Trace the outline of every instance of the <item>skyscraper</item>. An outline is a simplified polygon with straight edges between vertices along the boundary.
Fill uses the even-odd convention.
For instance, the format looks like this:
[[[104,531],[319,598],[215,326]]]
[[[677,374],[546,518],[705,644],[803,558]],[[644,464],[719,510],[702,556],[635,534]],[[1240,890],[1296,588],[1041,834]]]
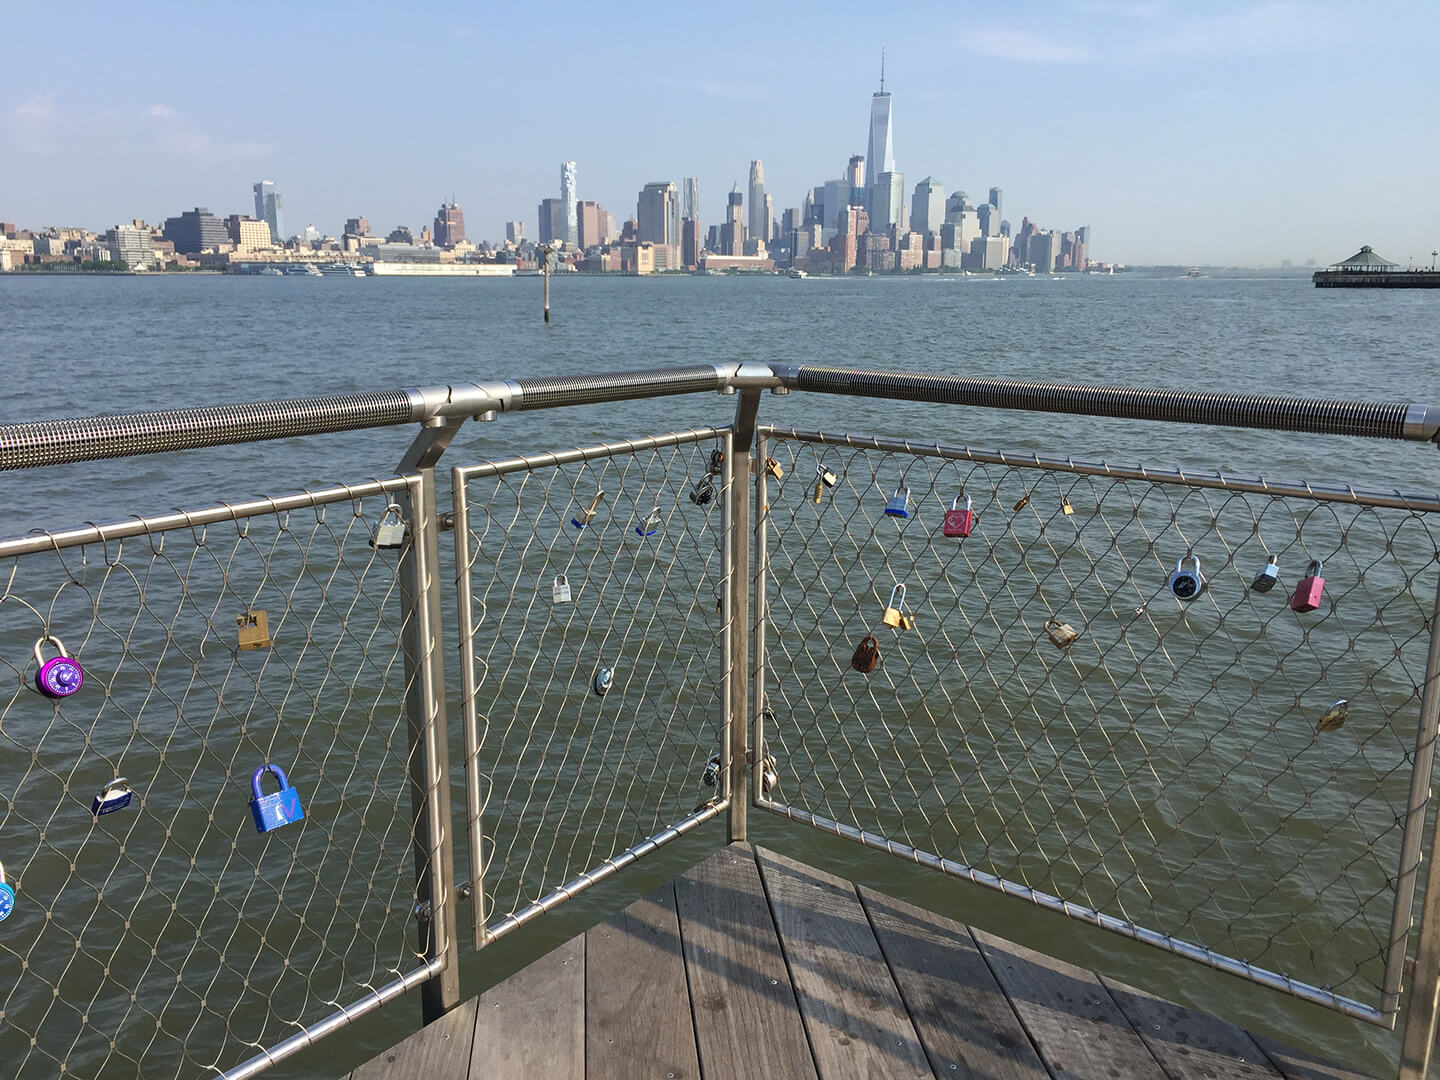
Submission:
[[[872,207],[870,215],[870,227],[873,232],[883,232],[891,226],[899,226],[903,224],[905,217],[903,185],[903,174],[896,172],[881,172],[875,176],[872,188]]]
[[[678,244],[678,236],[673,229],[676,222],[677,190],[673,182],[650,182],[642,189],[637,200],[637,235],[639,241],[672,246]]]
[[[277,192],[273,181],[263,180],[253,185],[255,212],[255,219],[264,221],[269,225],[274,243],[281,244],[285,239],[283,223],[283,196]]]
[[[434,220],[434,242],[437,247],[452,248],[465,239],[465,232],[463,210],[452,200],[441,205]]]
[[[579,242],[578,233],[576,182],[576,161],[565,161],[561,167],[561,184],[560,195],[564,208],[564,229],[562,238],[567,245],[577,246]]]
[[[699,221],[701,217],[699,209],[699,179],[694,177],[683,178],[682,218]]]
[[[750,164],[749,185],[749,237],[765,243],[769,242],[771,231],[771,224],[764,183],[763,163],[759,160],[752,160]]]
[[[722,255],[743,255],[744,235],[743,212],[743,196],[735,185],[728,197],[726,220],[721,227],[719,240]]]
[[[988,203],[993,206],[997,212],[996,216],[999,217],[1002,210],[1002,189],[998,187],[990,187],[988,194]]]
[[[543,244],[550,244],[564,239],[565,213],[562,200],[548,197],[539,204],[539,222],[538,243]]]
[[[881,173],[895,173],[891,111],[891,96],[884,88],[884,58],[882,49],[882,63],[880,89],[873,95],[866,160],[869,175],[872,179],[870,187],[872,208],[875,183]]]
[[[937,232],[944,222],[945,212],[945,195],[942,183],[931,176],[916,185],[912,199],[909,227],[914,232],[922,233]]]

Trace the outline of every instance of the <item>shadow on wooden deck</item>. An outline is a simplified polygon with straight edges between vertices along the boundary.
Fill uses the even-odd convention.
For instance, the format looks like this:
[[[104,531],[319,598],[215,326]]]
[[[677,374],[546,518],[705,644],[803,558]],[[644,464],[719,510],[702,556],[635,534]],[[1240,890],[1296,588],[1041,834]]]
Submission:
[[[540,1080],[699,1080],[970,1077],[1015,1080],[1265,1077],[1293,1080],[1364,1080],[1359,1075],[1253,1035],[1241,1029],[769,852],[734,844],[357,1069],[350,1080]]]

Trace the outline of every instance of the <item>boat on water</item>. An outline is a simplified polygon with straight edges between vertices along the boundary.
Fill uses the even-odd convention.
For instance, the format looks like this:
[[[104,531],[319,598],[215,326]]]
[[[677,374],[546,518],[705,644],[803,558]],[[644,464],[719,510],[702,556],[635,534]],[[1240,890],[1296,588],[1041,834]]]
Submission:
[[[1199,267],[1191,266],[1186,272],[1184,276],[1187,278],[1199,278],[1205,276]]]
[[[808,273],[806,271],[796,268],[791,268],[786,273],[786,277],[793,279],[803,279],[808,277]]]
[[[710,268],[700,268],[691,272],[691,276],[722,276],[720,271]]]
[[[366,273],[362,265],[357,264],[339,262],[319,265],[316,269],[321,276],[342,276],[365,277]]]

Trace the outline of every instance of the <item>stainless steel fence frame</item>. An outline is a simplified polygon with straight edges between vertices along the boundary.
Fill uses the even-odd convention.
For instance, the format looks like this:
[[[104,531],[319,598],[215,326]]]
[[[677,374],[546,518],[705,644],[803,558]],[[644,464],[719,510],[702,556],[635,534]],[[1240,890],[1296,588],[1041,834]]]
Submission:
[[[768,797],[760,784],[758,766],[753,801],[756,806],[781,816],[1052,910],[1381,1027],[1391,1028],[1396,1021],[1423,836],[1427,818],[1437,724],[1440,720],[1440,591],[1439,587],[1429,620],[1430,640],[1403,833],[1380,1004],[1371,1005],[1053,895],[896,840]],[[1361,505],[1440,513],[1440,501],[1435,498],[1273,482],[1132,467],[850,434],[841,436],[780,426],[762,426],[756,455],[763,461],[771,439],[1004,466],[1029,468],[1051,473],[1101,477]],[[768,576],[767,540],[768,490],[763,468],[756,480],[755,578],[756,636],[754,739],[756,762],[767,752],[764,727],[765,631]]]

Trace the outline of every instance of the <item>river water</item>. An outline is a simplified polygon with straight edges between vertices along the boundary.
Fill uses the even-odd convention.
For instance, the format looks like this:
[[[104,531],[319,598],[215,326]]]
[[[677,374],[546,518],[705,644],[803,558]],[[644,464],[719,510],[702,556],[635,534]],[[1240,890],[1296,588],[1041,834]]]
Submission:
[[[1128,274],[1114,277],[809,279],[660,277],[651,279],[557,278],[552,285],[553,323],[540,322],[540,282],[510,281],[188,277],[0,278],[0,369],[9,375],[0,422],[709,361],[809,361],[911,371],[1440,403],[1433,295],[1405,291],[1316,291],[1302,274],[1217,273],[1206,278]],[[1244,844],[1267,831],[1236,808],[1271,795],[1266,780],[1246,778],[1220,811],[1215,800],[1176,796],[1158,810],[1156,793],[1122,797],[1116,783],[1138,787],[1167,775],[1162,767],[1142,779],[1123,767],[1093,786],[1106,794],[1070,823],[1043,790],[1085,740],[1071,717],[1074,696],[1095,683],[1079,670],[1045,685],[1060,697],[1070,741],[1026,736],[1023,723],[1011,724],[1016,742],[992,758],[964,744],[977,767],[994,760],[1027,761],[1030,780],[966,798],[963,777],[940,795],[941,815],[968,806],[982,834],[1025,847],[1013,815],[1028,805],[1051,806],[1037,831],[1041,860],[1066,863],[1047,880],[1040,863],[986,849],[995,868],[1041,888],[1066,888],[1136,906],[1124,879],[1108,892],[1096,886],[1094,868],[1108,863],[1111,878],[1125,874],[1144,884],[1143,913],[1170,911],[1176,918],[1159,930],[1213,930],[1186,890],[1217,863],[1244,881]],[[1411,445],[802,395],[763,398],[761,422],[1270,479],[1352,484],[1361,489],[1434,492],[1435,449]],[[751,814],[757,842],[1287,1039],[1380,1071],[1393,1053],[1392,1036],[764,814]],[[390,429],[8,474],[3,535],[390,475],[411,434]],[[1435,592],[1432,530],[1351,516],[1333,526],[1376,544],[1376,555],[1353,560],[1372,574],[1367,589],[1343,593],[1356,613],[1380,593],[1409,603],[1378,633],[1370,623],[1350,636],[1376,703],[1389,714],[1388,741],[1361,740],[1352,753],[1324,759],[1340,795],[1354,804],[1383,787],[1390,803],[1404,786],[1404,741],[1414,730],[1414,688],[1427,642],[1419,634]],[[728,421],[734,398],[682,397],[504,417],[496,424],[467,424],[446,455],[445,465]],[[1259,911],[1274,902],[1333,909],[1335,889],[1315,884],[1330,868],[1350,866],[1370,845],[1390,854],[1398,840],[1383,822],[1367,830],[1363,807],[1338,826],[1291,809],[1285,851],[1302,853],[1292,864],[1256,861],[1256,877],[1284,874],[1276,887],[1252,882]],[[712,827],[481,957],[467,954],[467,994],[702,856],[721,835]],[[23,897],[42,897],[50,874],[39,855],[65,851],[76,828],[21,801],[23,757],[35,733],[26,726],[19,692],[0,718],[9,765],[0,770],[0,793],[12,800],[0,816],[0,846],[7,832],[25,833],[37,863]],[[774,688],[797,730],[775,740],[787,753],[791,801],[832,812],[836,788],[807,787],[835,739],[815,741],[825,677],[808,667],[789,687]],[[803,494],[775,521],[775,547],[790,596],[777,610],[776,639],[830,640],[846,629],[821,617],[806,618],[794,589],[836,594],[824,567],[795,553]],[[1189,863],[1178,872],[1159,842],[1146,853],[1128,851],[1122,873],[1100,837],[1075,837],[1075,847],[1097,849],[1090,868],[1042,850],[1055,833],[1102,815],[1132,838],[1136,825],[1189,837]],[[1286,929],[1296,940],[1248,942],[1258,962],[1342,977],[1365,959],[1370,934],[1316,938],[1302,919]],[[937,634],[896,679],[896,711],[913,732],[958,707],[934,708],[935,652],[963,650]],[[402,1035],[415,1022],[412,1002],[395,1003],[342,1049],[289,1064],[286,1075],[334,1075],[337,1053],[347,1068]],[[992,649],[1007,638],[1004,627],[971,628],[988,680],[973,699],[988,715],[1013,718],[1039,700],[1033,689],[1010,701]],[[923,779],[886,780],[892,793],[945,784],[935,756],[953,760],[958,745],[917,736],[905,769],[923,763]],[[1288,766],[1304,749],[1241,739],[1223,750],[1239,762],[1278,754],[1276,771],[1322,789],[1326,780]],[[131,919],[115,930],[153,943],[177,934],[175,913],[137,901]],[[901,534],[880,535],[874,508],[846,519],[851,536],[861,523],[876,550],[864,556],[878,568],[893,569]],[[849,693],[860,727],[839,727],[851,760],[867,777],[885,774],[884,756],[855,755],[869,691]],[[1264,640],[1277,657],[1289,646],[1270,620],[1249,627],[1233,617],[1226,642]],[[1080,518],[1094,505],[1113,527],[1117,489],[1070,491]],[[814,474],[805,444],[784,443],[791,493]],[[1094,622],[1092,660],[1113,662],[1124,629]],[[107,1058],[79,1035],[68,1068],[92,1076]],[[1002,471],[983,477],[994,498],[980,512],[984,524],[1020,479]],[[60,777],[70,755],[56,743],[57,726],[43,729],[48,756],[39,768]],[[255,1028],[243,1013],[269,1008],[264,996],[237,995],[230,1006],[237,1031]],[[952,850],[932,833],[921,838],[944,853],[967,858],[977,838],[958,823]],[[4,1004],[11,1026],[31,1023],[34,985]],[[1216,664],[1217,637],[1186,638],[1195,666]],[[1089,548],[1093,579],[1106,557],[1135,565],[1121,542]],[[185,921],[183,932],[214,933],[212,895]],[[63,923],[67,900],[63,867],[53,870],[51,918]],[[958,564],[923,568],[912,552],[906,568],[939,582],[957,577]],[[841,798],[860,824],[904,828],[903,815],[865,814]],[[950,481],[930,466],[915,495],[940,498]],[[88,1022],[136,1037],[136,1012]],[[5,963],[27,956],[12,936],[31,924],[11,918]],[[1337,661],[1306,701],[1349,678]],[[22,1076],[54,1074],[54,1062],[31,1055]],[[111,1008],[102,978],[86,991],[96,1011]],[[994,558],[968,576],[1013,573],[1016,566]],[[135,747],[115,745],[104,753],[133,769]],[[104,950],[102,934],[72,946],[82,957]],[[1197,754],[1181,737],[1165,741],[1163,753]],[[1343,912],[1312,912],[1318,927],[1344,922]],[[233,688],[214,689],[206,706],[214,715]],[[1215,503],[1201,531],[1224,532]],[[375,675],[376,695],[395,692],[391,675]],[[1401,553],[1383,567],[1378,553],[1387,539]],[[1374,916],[1388,900],[1350,900]],[[211,1060],[199,1045],[187,1049],[191,1065]],[[145,1024],[165,1007],[139,1003]],[[1158,627],[1168,644],[1181,640],[1169,622]],[[1107,705],[1124,710],[1127,694],[1116,689]],[[248,910],[238,901],[229,918],[244,922]],[[1185,701],[1166,701],[1171,713],[1185,714]],[[1081,805],[1073,778],[1060,784]],[[1306,541],[1325,526],[1307,520]],[[166,588],[150,581],[149,604]],[[1400,665],[1381,655],[1393,643]],[[848,459],[847,476],[859,473],[858,460]]]

